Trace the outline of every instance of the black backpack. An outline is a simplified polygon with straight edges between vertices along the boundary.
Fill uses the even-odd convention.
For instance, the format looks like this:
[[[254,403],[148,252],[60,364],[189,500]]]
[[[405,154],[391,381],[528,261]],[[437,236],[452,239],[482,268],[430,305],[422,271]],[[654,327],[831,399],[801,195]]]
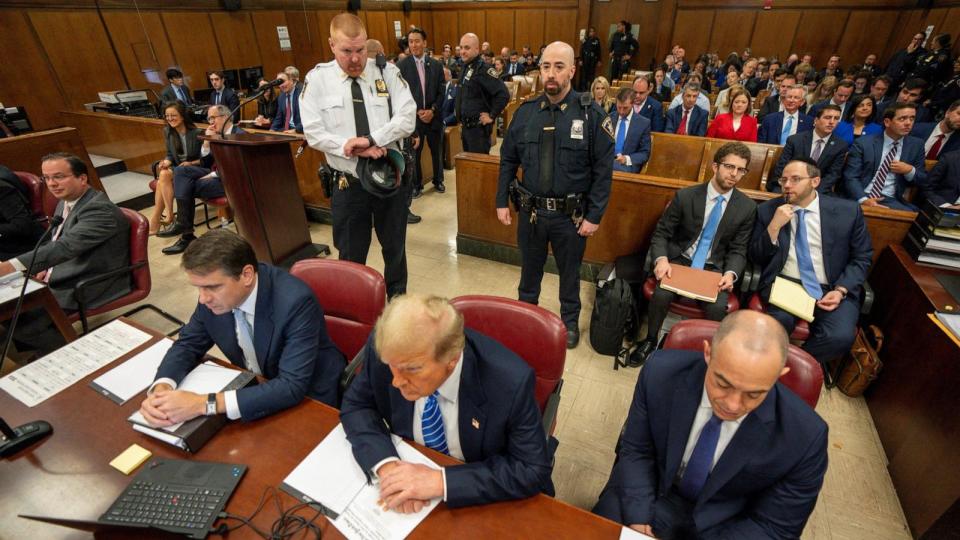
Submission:
[[[621,277],[610,280],[599,280],[591,319],[590,332],[590,343],[594,350],[600,354],[613,356],[617,358],[614,365],[615,370],[620,365],[625,365],[628,347],[624,347],[624,340],[631,342],[635,340],[639,327],[639,316],[630,283]]]

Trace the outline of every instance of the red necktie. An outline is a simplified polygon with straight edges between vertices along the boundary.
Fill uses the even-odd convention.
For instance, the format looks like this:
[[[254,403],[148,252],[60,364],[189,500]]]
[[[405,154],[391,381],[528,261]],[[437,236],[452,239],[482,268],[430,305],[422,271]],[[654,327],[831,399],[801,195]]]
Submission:
[[[686,125],[687,125],[689,110],[688,112],[685,108],[680,122],[680,124],[677,128],[676,134],[681,135],[685,135],[687,132]]]
[[[936,160],[939,153],[944,139],[946,135],[942,133],[937,136],[936,142],[934,144],[927,153],[926,156],[926,160]]]

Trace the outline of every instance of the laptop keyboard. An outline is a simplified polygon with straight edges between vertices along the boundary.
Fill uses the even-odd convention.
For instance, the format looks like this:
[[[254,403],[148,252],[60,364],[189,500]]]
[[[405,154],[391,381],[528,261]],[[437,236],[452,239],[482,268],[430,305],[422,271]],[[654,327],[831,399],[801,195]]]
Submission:
[[[136,481],[131,483],[105,514],[100,519],[119,524],[146,525],[155,527],[189,529],[194,531],[211,527],[219,512],[223,509],[232,490],[224,490],[172,485],[140,481]]]

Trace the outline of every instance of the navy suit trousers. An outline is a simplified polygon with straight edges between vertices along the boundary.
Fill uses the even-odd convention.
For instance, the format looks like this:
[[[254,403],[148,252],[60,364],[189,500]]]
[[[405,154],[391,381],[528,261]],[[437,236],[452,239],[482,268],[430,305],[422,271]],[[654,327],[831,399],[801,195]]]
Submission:
[[[816,307],[814,313],[814,320],[810,325],[810,335],[801,348],[812,355],[823,367],[829,362],[841,357],[849,351],[855,339],[860,307],[857,301],[846,297],[834,311],[826,311]],[[790,334],[796,325],[798,319],[792,315],[772,305],[768,305],[767,313],[776,319]],[[830,291],[829,287],[823,287],[825,293]],[[768,297],[769,291],[763,297]]]

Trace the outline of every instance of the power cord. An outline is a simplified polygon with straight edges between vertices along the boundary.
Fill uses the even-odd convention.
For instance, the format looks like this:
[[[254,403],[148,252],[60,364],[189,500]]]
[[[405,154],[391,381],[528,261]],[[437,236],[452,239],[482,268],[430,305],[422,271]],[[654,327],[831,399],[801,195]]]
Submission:
[[[309,507],[310,503],[300,503],[284,511],[279,491],[273,486],[268,486],[264,490],[256,508],[252,514],[246,517],[222,512],[217,517],[221,519],[232,519],[241,522],[231,527],[224,523],[210,530],[209,533],[221,536],[245,526],[249,527],[256,535],[267,540],[289,540],[302,531],[311,531],[316,539],[321,539],[322,535],[319,525],[313,523],[322,514],[322,510],[317,510],[313,517],[308,520],[303,516],[295,513],[305,507]],[[265,532],[253,524],[253,519],[259,514],[270,499],[274,501],[279,516],[272,524],[269,532]]]

